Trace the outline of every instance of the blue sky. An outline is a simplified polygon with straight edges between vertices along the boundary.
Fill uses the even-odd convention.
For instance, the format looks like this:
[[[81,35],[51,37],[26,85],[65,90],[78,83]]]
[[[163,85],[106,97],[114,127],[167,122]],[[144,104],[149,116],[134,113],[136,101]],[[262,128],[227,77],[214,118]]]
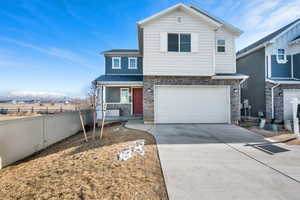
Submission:
[[[216,0],[191,0],[187,1],[167,0],[115,0],[111,1],[89,0],[10,0],[1,2],[0,13],[0,68],[1,72],[0,85],[0,93],[11,91],[22,91],[62,93],[71,96],[82,97],[89,82],[104,72],[104,61],[99,52],[114,48],[137,48],[137,41],[136,22],[179,2],[196,5],[219,17],[243,30],[244,34],[237,40],[237,49],[240,49],[282,26],[300,17],[300,0],[226,0],[222,1]]]

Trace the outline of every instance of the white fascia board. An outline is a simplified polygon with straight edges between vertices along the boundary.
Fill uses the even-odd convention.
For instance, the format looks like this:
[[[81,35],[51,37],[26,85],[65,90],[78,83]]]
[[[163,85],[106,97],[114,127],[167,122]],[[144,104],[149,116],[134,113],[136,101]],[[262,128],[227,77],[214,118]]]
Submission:
[[[222,24],[202,14],[201,14],[193,9],[187,6],[182,3],[179,3],[162,11],[147,18],[143,20],[137,22],[138,25],[141,26],[148,22],[158,18],[178,8],[182,8],[205,20],[213,25],[217,27],[220,27]]]
[[[215,75],[217,76],[212,76],[212,79],[216,80],[219,79],[239,79],[237,80],[243,79],[247,79],[250,77],[248,75],[244,75],[234,76],[225,76],[219,75],[221,76]]]
[[[289,81],[276,81],[268,79],[266,81],[270,83],[277,84],[300,84],[300,81],[291,80]]]
[[[204,13],[210,17],[220,22],[222,22],[220,23],[224,25],[223,26],[235,33],[238,37],[239,36],[244,33],[243,32],[243,31],[237,28],[221,19],[208,13],[208,12],[196,6],[194,6],[192,5],[191,7],[198,10],[203,13]]]
[[[273,43],[277,40],[275,39],[277,39],[288,32],[289,31],[299,24],[300,24],[300,21],[297,22],[291,26],[287,29],[285,30],[281,33],[275,37],[271,40],[269,41]]]
[[[114,56],[123,55],[121,56],[127,55],[134,56],[132,55],[139,57],[143,56],[139,53],[135,52],[101,52],[101,55],[105,55],[110,56],[110,55]]]
[[[260,49],[265,47],[269,44],[271,43],[268,41],[264,43],[248,51],[237,56],[236,55],[236,59],[238,59],[247,55]]]
[[[293,45],[299,43],[300,43],[300,37],[299,39],[289,42],[289,45]]]

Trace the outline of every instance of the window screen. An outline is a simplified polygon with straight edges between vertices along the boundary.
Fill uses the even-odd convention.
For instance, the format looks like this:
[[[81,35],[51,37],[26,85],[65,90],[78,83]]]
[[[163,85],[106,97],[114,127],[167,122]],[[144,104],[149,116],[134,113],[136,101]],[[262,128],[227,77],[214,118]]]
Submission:
[[[217,52],[225,52],[225,40],[217,40]]]
[[[179,45],[178,34],[170,34],[169,32],[168,37],[168,51],[174,52],[178,52],[179,48]]]
[[[191,34],[177,34],[169,33],[168,36],[168,51],[171,52],[191,52]]]
[[[189,34],[180,34],[180,51],[183,52],[191,52],[191,35]]]

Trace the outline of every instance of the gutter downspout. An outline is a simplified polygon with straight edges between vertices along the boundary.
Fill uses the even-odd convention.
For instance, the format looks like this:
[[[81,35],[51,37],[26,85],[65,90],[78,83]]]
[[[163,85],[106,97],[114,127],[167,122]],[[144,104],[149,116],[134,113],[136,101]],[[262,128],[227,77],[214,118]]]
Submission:
[[[216,35],[218,30],[220,29],[218,28],[214,30],[214,44],[213,51],[213,55],[212,60],[213,58],[212,62],[213,60],[213,74],[216,75],[216,50],[217,40],[216,42],[217,38]]]
[[[272,108],[271,106],[272,110],[271,112],[272,116],[272,120],[273,119],[275,118],[274,109],[274,89],[280,85],[280,83],[277,83],[277,84],[271,87],[271,104]]]
[[[241,82],[239,84],[241,87],[241,84],[245,82],[249,77],[248,75],[247,77],[243,78]]]
[[[250,77],[248,76],[244,78],[240,81],[239,86],[239,93],[240,101],[239,99],[240,103],[239,109],[241,112],[241,102],[242,104],[241,99],[241,85]]]

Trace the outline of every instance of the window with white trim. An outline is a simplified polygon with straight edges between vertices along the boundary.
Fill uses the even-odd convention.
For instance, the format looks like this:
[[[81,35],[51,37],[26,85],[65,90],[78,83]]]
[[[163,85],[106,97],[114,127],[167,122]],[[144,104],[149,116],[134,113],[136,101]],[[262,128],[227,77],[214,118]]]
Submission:
[[[217,40],[217,52],[224,53],[226,50],[225,44],[225,40],[222,39],[218,39],[220,40]]]
[[[121,69],[121,57],[112,57],[112,69]]]
[[[286,62],[285,49],[278,49],[277,52],[277,62],[280,63],[285,63]]]
[[[191,34],[187,33],[168,33],[168,51],[171,52],[191,52]]]
[[[129,57],[128,60],[128,68],[131,69],[137,69],[137,58],[135,57]]]
[[[120,103],[129,103],[129,88],[121,88],[120,91],[121,89],[120,94]]]

